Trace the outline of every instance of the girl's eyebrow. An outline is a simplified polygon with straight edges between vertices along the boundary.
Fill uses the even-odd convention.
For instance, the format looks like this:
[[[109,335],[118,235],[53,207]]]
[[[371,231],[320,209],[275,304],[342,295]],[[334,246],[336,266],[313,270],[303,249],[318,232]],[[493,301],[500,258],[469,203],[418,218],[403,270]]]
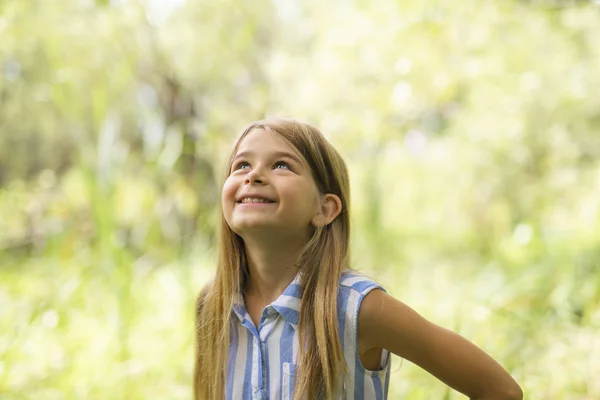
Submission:
[[[300,158],[299,158],[295,155],[291,153],[283,151],[277,151],[269,154],[273,158],[285,157],[289,158],[293,160],[297,163],[301,165],[303,165],[303,164]],[[233,160],[235,161],[237,159],[243,157],[253,156],[255,153],[251,151],[243,151],[235,155]]]

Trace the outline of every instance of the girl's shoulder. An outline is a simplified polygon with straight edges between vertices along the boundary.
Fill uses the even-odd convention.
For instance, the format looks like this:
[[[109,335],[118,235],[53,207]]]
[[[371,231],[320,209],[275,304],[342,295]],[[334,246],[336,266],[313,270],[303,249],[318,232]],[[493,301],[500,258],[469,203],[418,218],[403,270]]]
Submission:
[[[379,289],[386,292],[385,288],[375,280],[355,270],[345,270],[340,277],[339,286],[340,292],[348,294],[352,293],[362,295],[362,297],[366,296],[371,291],[375,289]]]
[[[355,329],[358,324],[358,313],[362,306],[364,300],[370,297],[375,292],[388,293],[383,286],[373,279],[359,272],[352,270],[345,270],[340,278],[338,288],[338,309],[340,313],[346,314],[346,318],[350,319]]]

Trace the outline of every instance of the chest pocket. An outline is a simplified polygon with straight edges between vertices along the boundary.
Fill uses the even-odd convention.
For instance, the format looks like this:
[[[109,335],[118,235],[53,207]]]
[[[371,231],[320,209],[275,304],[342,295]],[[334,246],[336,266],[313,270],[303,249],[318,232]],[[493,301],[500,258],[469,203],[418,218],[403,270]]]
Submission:
[[[292,363],[283,363],[282,370],[281,385],[282,383],[282,400],[292,400],[295,381],[296,366]]]

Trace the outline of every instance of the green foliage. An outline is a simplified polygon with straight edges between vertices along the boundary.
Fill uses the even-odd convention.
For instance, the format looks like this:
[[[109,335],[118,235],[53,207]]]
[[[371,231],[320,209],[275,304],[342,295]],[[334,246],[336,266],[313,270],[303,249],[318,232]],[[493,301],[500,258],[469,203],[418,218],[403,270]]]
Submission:
[[[310,121],[321,128],[347,159],[352,178],[353,266],[384,282],[389,291],[435,322],[459,332],[488,351],[515,376],[531,399],[590,399],[600,397],[600,187],[600,41],[598,4],[591,2],[430,2],[377,0],[352,2],[114,1],[51,1],[0,1],[0,386],[1,399],[190,398],[191,390],[194,296],[214,269],[214,250],[223,163],[235,135],[249,122],[267,115],[289,115]],[[395,360],[389,398],[432,399],[460,397],[411,363]]]

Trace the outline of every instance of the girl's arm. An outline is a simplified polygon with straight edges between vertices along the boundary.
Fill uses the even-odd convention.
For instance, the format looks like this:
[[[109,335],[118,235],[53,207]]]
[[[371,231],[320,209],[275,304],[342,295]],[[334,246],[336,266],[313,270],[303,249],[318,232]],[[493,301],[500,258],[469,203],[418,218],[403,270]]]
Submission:
[[[429,322],[409,307],[380,290],[373,290],[364,299],[359,311],[358,333],[359,349],[361,354],[372,349],[385,349],[420,366],[453,388],[472,399],[501,400],[521,400],[523,396],[521,389],[507,371],[478,347],[459,335]]]

